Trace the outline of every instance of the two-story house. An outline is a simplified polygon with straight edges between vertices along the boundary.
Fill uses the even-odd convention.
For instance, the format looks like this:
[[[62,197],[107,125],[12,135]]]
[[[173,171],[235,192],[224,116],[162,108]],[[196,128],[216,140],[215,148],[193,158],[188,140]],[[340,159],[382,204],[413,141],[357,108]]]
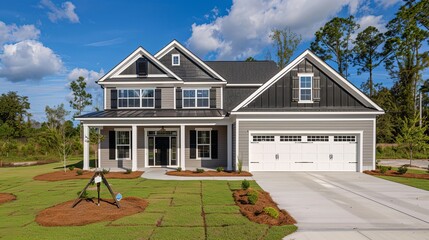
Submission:
[[[273,61],[203,61],[175,40],[154,55],[139,47],[98,81],[104,92],[104,110],[83,115],[76,118],[83,124],[85,140],[89,134],[89,127],[100,128],[105,140],[99,145],[99,166],[103,168],[136,170],[153,167],[179,167],[186,169],[224,167],[232,171],[241,162],[244,170],[255,171],[361,171],[375,168],[376,116],[384,111],[348,81],[310,51],[305,51],[283,69],[279,69]],[[89,169],[89,142],[84,142],[84,169]]]

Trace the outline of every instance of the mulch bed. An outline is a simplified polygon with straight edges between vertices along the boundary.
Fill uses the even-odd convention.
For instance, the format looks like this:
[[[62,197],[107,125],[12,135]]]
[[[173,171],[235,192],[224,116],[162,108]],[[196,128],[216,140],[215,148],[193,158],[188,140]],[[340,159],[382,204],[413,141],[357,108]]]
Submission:
[[[426,179],[429,180],[429,173],[427,174],[426,174],[406,173],[402,175],[393,170],[389,170],[384,174],[380,173],[379,170],[373,170],[369,171],[367,170],[362,172],[370,175],[385,176],[401,177],[406,178]]]
[[[49,173],[43,174],[36,176],[33,178],[34,180],[45,181],[58,181],[76,179],[90,179],[94,174],[94,172],[90,171],[83,171],[83,172],[82,176],[77,174],[77,168],[72,171],[68,170],[65,173],[63,170]],[[145,172],[141,171],[135,171],[137,172],[132,172],[128,174],[125,172],[109,172],[108,174],[104,174],[107,179],[131,179],[138,178]]]
[[[9,202],[15,200],[16,200],[16,196],[14,194],[8,193],[0,193],[0,205],[4,203]]]
[[[36,221],[39,225],[47,227],[56,226],[80,226],[103,221],[112,221],[120,218],[138,213],[143,212],[148,205],[147,201],[143,199],[134,197],[125,197],[120,202],[120,209],[114,204],[114,200],[104,200],[100,202],[100,206],[96,206],[96,199],[87,200],[83,200],[73,208],[71,207],[74,201],[75,200],[68,201],[46,209],[38,213],[36,217]]]
[[[236,203],[240,208],[240,212],[250,220],[250,221],[262,224],[266,224],[272,226],[291,225],[296,223],[295,219],[291,216],[284,209],[280,210],[277,205],[272,199],[268,192],[262,191],[258,191],[259,195],[258,200],[255,205],[249,204],[247,194],[250,191],[256,191],[254,190],[244,190],[240,189],[233,192],[233,196]],[[276,219],[272,217],[262,210],[266,207],[272,207],[276,209],[279,213],[279,217]]]
[[[223,177],[238,177],[242,176],[244,177],[249,176],[253,176],[251,173],[243,171],[241,173],[235,172],[221,171],[223,172],[211,171],[206,171],[202,173],[198,173],[195,171],[185,170],[187,171],[170,171],[166,172],[166,175],[178,176],[182,176],[201,177],[216,177],[214,176]]]

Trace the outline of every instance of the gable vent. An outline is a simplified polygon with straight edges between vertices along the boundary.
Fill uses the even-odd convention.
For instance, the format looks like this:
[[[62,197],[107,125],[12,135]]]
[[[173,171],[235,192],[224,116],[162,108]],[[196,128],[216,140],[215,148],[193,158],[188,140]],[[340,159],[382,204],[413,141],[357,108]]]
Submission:
[[[139,58],[136,62],[136,71],[137,75],[142,76],[147,76],[148,74],[148,60],[145,58]]]

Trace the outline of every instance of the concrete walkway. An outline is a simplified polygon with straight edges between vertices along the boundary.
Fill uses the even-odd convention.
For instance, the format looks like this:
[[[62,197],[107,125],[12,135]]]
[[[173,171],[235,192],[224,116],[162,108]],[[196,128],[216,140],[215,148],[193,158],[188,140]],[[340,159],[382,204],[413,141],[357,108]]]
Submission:
[[[263,189],[268,191],[281,208],[286,209],[297,220],[298,232],[286,237],[285,239],[357,239],[387,239],[391,240],[402,239],[429,239],[429,192],[415,188],[381,179],[360,173],[348,172],[254,172],[254,178]]]
[[[399,167],[405,164],[409,164],[410,161],[406,159],[380,159],[379,165],[397,167]],[[425,168],[427,169],[429,164],[429,160],[412,160],[412,165],[417,166],[420,168]]]
[[[168,171],[176,170],[175,169],[165,168],[143,168],[145,169],[140,169],[145,172],[143,173],[142,178],[158,180],[240,180],[240,181],[245,179],[249,180],[253,180],[253,178],[251,177],[240,177],[242,176],[236,177],[192,177],[172,176],[164,174]]]

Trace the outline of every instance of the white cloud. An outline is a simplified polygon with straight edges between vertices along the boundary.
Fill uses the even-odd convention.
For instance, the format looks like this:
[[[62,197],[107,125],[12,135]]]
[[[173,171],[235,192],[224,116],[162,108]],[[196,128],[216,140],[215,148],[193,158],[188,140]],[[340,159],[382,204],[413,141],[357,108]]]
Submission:
[[[61,7],[57,7],[51,0],[43,0],[40,2],[42,6],[47,8],[51,11],[47,13],[49,18],[52,22],[56,22],[59,20],[66,19],[73,23],[77,23],[79,22],[79,18],[77,14],[75,12],[75,5],[71,2],[67,1],[63,3],[62,3]]]
[[[26,25],[18,26],[15,24],[8,25],[1,21],[0,22],[0,45],[5,43],[12,42],[17,42],[30,39],[38,39],[40,34],[40,30],[38,29],[33,25]]]
[[[328,20],[339,13],[343,8],[347,8],[350,14],[355,14],[364,1],[362,0],[322,0],[318,1],[310,0],[234,0],[230,10],[227,15],[218,17],[210,23],[198,24],[194,23],[192,26],[192,34],[187,43],[190,48],[198,54],[203,56],[214,52],[218,59],[238,59],[243,58],[257,54],[265,47],[271,44],[270,35],[271,29],[289,27],[293,31],[302,35],[303,40],[309,40],[314,36],[314,32],[324,24]]]
[[[400,0],[375,0],[375,3],[382,6],[384,8],[388,8],[392,6],[397,4],[398,3],[403,2]]]
[[[365,16],[360,17],[362,18],[357,19],[357,22],[360,26],[359,32],[364,30],[365,29],[370,26],[373,26],[377,28],[380,32],[384,32],[387,30],[386,27],[386,23],[384,20],[382,15],[377,16],[371,15],[367,15]]]
[[[46,47],[40,42],[33,40],[26,40],[13,44],[7,44],[3,46],[3,50],[0,56],[0,76],[14,82],[28,80],[26,79],[39,80],[46,76],[58,73],[62,70],[63,64],[59,56],[54,53],[50,48]]]
[[[83,68],[74,68],[68,75],[68,80],[71,81],[78,79],[81,76],[85,78],[85,82],[87,83],[87,87],[90,88],[94,89],[98,89],[101,87],[95,82],[98,80],[104,75],[104,70],[102,69],[98,72],[91,70],[90,70]]]

